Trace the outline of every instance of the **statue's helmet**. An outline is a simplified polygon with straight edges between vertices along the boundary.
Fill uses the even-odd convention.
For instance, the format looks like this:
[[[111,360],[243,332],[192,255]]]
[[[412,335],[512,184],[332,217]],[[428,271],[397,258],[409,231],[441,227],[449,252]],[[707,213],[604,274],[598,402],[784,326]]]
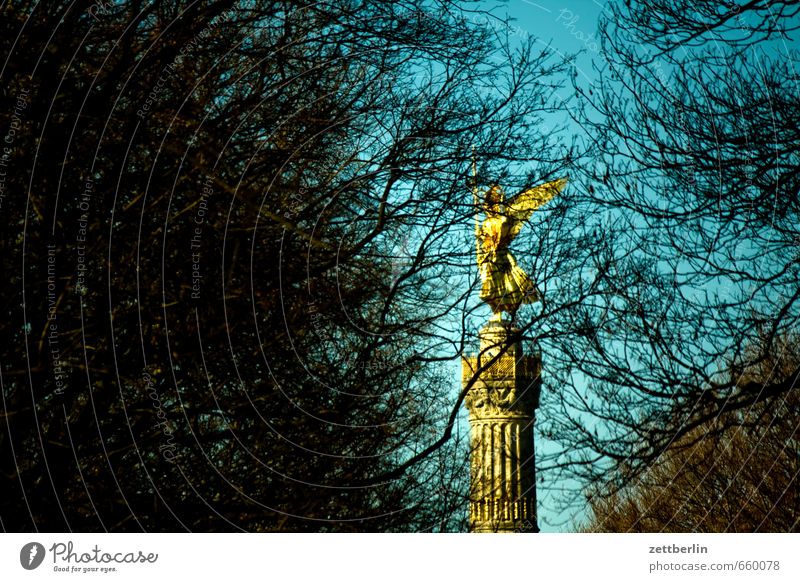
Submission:
[[[493,185],[486,191],[485,196],[485,201],[486,205],[490,207],[498,205],[504,203],[505,195],[503,189],[498,185]]]

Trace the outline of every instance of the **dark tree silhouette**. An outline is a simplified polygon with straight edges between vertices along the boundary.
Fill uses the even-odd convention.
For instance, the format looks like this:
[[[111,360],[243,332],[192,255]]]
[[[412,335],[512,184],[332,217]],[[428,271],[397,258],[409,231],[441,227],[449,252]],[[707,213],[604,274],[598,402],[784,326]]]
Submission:
[[[600,487],[591,497],[592,518],[587,531],[640,532],[796,532],[800,526],[800,435],[797,416],[798,394],[796,390],[742,409],[723,413],[720,417],[692,430],[660,456],[656,462],[627,489],[606,495]],[[769,383],[793,374],[798,365],[798,339],[782,337],[772,344],[776,350],[747,374],[747,381]],[[760,354],[764,349],[757,345],[752,352]]]
[[[390,3],[363,0],[337,3],[240,2],[6,3],[2,5],[0,136],[4,137],[2,194],[4,286],[2,332],[1,524],[5,530],[162,531],[331,531],[463,529],[467,470],[456,417],[453,370],[476,307],[471,235],[472,208],[466,177],[471,145],[477,146],[485,175],[514,178],[521,186],[557,174],[566,152],[551,134],[537,131],[544,117],[562,104],[554,98],[565,64],[531,41],[516,48],[482,17],[451,1]],[[519,164],[536,162],[535,174],[520,175]]]

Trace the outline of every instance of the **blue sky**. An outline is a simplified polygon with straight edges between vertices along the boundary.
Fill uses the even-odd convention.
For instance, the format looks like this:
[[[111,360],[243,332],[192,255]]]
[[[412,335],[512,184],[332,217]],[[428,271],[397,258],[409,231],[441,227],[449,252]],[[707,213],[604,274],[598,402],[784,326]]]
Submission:
[[[582,53],[576,61],[578,73],[590,83],[593,78],[591,64],[593,60],[599,58],[596,32],[598,19],[604,8],[606,2],[591,0],[509,0],[503,3],[485,2],[486,7],[493,7],[492,12],[498,15],[506,15],[514,19],[512,26],[514,33],[522,36],[526,34],[551,47],[563,55],[571,55]]]

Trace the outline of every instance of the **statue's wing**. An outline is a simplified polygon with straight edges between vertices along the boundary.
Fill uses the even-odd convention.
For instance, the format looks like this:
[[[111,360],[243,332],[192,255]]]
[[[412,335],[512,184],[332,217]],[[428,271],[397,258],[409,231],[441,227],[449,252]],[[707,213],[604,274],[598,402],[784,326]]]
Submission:
[[[534,211],[554,197],[563,189],[567,182],[566,178],[562,178],[532,188],[519,193],[510,200],[506,202],[507,215],[512,221],[511,233],[512,237],[517,235],[521,229],[523,224],[528,220]]]

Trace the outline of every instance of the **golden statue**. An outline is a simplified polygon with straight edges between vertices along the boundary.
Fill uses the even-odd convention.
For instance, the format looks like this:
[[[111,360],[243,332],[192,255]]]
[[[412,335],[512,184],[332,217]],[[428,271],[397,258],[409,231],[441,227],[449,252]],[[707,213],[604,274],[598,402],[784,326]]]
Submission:
[[[489,304],[494,314],[491,320],[501,320],[503,311],[510,313],[512,318],[521,305],[539,300],[539,294],[532,280],[517,264],[508,247],[534,211],[559,193],[567,183],[565,178],[543,184],[522,192],[506,201],[503,189],[497,185],[492,186],[484,194],[484,204],[480,205],[478,192],[474,190],[475,204],[485,213],[486,217],[482,225],[476,213],[475,230],[478,266],[482,283],[480,298]]]

